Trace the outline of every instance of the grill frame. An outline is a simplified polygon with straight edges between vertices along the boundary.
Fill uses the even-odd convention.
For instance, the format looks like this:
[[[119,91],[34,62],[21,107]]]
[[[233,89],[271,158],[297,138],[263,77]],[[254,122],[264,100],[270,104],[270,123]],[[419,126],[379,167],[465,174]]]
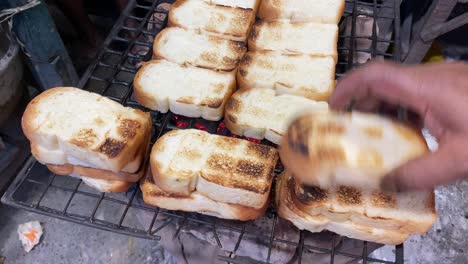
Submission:
[[[267,258],[262,263],[270,263],[273,243],[281,243],[297,247],[296,258],[300,264],[303,256],[311,250],[330,254],[330,263],[334,263],[335,256],[345,256],[366,262],[389,263],[403,263],[403,245],[395,246],[395,261],[389,261],[368,257],[368,242],[363,242],[362,255],[341,252],[339,247],[323,248],[307,245],[304,238],[306,231],[301,231],[298,243],[275,238],[275,226],[279,219],[271,207],[265,217],[271,219],[271,231],[267,234],[259,234],[248,230],[246,222],[239,228],[225,225],[214,218],[209,221],[200,220],[197,214],[171,211],[143,205],[137,201],[141,198],[141,193],[136,183],[124,196],[116,198],[111,195],[86,190],[81,180],[54,175],[30,156],[2,198],[2,203],[18,208],[92,227],[113,232],[147,239],[160,240],[158,232],[174,221],[178,221],[179,225],[173,237],[177,236],[186,223],[197,223],[211,227],[217,244],[222,247],[218,233],[220,229],[229,230],[239,234],[233,251],[227,256],[219,256],[220,260],[232,263],[252,263],[250,260],[237,256],[236,252],[245,238],[256,238],[268,241],[268,249]],[[160,8],[160,4],[170,4],[173,0],[131,0],[104,42],[101,52],[84,73],[79,83],[78,87],[101,94],[125,105],[149,111],[134,101],[132,81],[137,69],[131,66],[151,59],[152,40],[157,33],[164,28],[167,22],[167,11]],[[367,52],[373,57],[380,56],[400,62],[400,21],[398,0],[370,1],[346,0],[345,17],[350,17],[352,26],[349,35],[340,32],[338,50],[340,55],[337,63],[336,78],[340,77],[347,71],[360,65],[354,61],[357,52]],[[163,114],[151,111],[153,126],[152,143],[167,131],[181,128],[177,126],[183,120],[185,128],[205,128],[212,133],[220,133],[220,122],[211,122],[200,119],[191,119],[175,115],[171,113]],[[124,223],[131,210],[142,210],[153,215],[148,229],[142,229],[126,226]],[[86,215],[67,212],[74,206],[74,198],[81,196],[87,197],[97,202]],[[373,18],[371,36],[357,36],[357,20],[363,15]],[[102,207],[117,206],[123,209],[117,221],[101,220],[98,215]],[[57,191],[69,194],[62,209],[56,209],[46,203],[49,195],[58,200]],[[389,24],[387,20],[392,20],[394,25],[389,28],[393,33],[391,39],[379,37],[377,25],[385,35],[384,27]],[[370,49],[358,49],[355,41],[360,39],[365,39],[371,42]],[[383,44],[391,45],[392,53],[379,51],[378,46]],[[21,198],[21,192],[26,185],[31,185],[32,192]],[[168,219],[162,225],[155,227],[156,219],[162,215]],[[156,22],[153,16],[154,12],[165,18]],[[341,237],[333,234],[332,245]],[[27,201],[32,197],[38,197],[36,202]],[[281,172],[281,167],[277,167],[276,173]],[[341,55],[343,51],[348,51],[346,56]],[[272,144],[262,140],[262,144]],[[150,24],[157,29],[151,30]],[[222,130],[221,134],[230,135]],[[63,180],[67,184],[59,184]],[[106,83],[101,86],[96,83]]]

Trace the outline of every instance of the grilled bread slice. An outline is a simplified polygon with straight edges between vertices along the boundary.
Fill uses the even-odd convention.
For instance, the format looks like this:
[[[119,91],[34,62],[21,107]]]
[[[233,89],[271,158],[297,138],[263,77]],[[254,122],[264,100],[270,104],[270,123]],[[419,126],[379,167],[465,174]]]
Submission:
[[[141,181],[140,186],[143,196],[144,203],[162,208],[170,210],[178,210],[190,212],[196,212],[221,218],[245,221],[256,219],[264,214],[269,204],[269,199],[266,200],[263,207],[258,209],[253,208],[230,203],[216,201],[205,196],[196,191],[192,192],[188,196],[176,194],[162,190],[154,181],[150,169],[144,180]]]
[[[263,51],[261,52],[248,52],[241,61],[238,69],[237,78],[238,84],[241,89],[252,88],[250,87],[269,89],[274,89],[279,94],[291,94],[305,97],[313,100],[326,101],[333,90],[335,86],[335,60],[331,57],[315,57],[308,55],[284,55],[278,52],[271,52]]]
[[[276,183],[275,206],[279,216],[291,222],[297,227],[302,230],[308,230],[312,232],[319,232],[326,229],[341,235],[356,239],[375,242],[385,244],[395,245],[403,243],[409,237],[409,233],[372,227],[355,223],[352,218],[344,218],[336,215],[337,220],[324,215],[317,214],[311,215],[297,207],[298,202],[294,193],[294,179],[287,173],[282,173],[278,178]],[[313,199],[314,192],[308,194],[313,196],[308,198]],[[319,197],[323,197],[319,194],[315,194]],[[317,207],[321,206],[319,203]]]
[[[246,41],[249,30],[255,19],[255,13],[253,9],[247,9],[235,7],[210,4],[205,1],[195,0],[177,0],[171,7],[169,14],[168,25],[171,27],[177,27],[195,30],[201,33],[211,35],[218,36],[237,41]]]
[[[287,0],[262,0],[259,8],[258,15],[262,19],[270,21],[280,19],[289,19],[294,22],[298,21],[305,22],[303,21],[312,22],[338,24],[344,11],[345,4],[345,0],[297,0],[293,1]]]
[[[226,104],[225,115],[224,121],[227,127],[232,133],[253,138],[260,139],[264,138],[278,145],[282,137],[285,133],[290,121],[292,121],[297,114],[306,111],[328,111],[328,104],[325,102],[318,102],[305,98],[289,94],[276,95],[274,90],[268,89],[248,89],[235,92]]]
[[[420,191],[393,193],[353,187],[337,186],[326,189],[314,186],[309,186],[301,184],[296,181],[292,178],[290,181],[290,191],[296,201],[296,207],[302,211],[312,216],[324,216],[334,221],[351,221],[359,225],[377,228],[412,234],[414,233],[421,234],[426,233],[434,223],[437,217],[435,210],[434,191]]]
[[[183,65],[187,64],[215,70],[220,70],[229,71],[235,68],[245,53],[247,49],[244,42],[235,41],[224,39],[219,37],[203,35],[190,30],[186,30],[179,28],[171,27],[165,29],[159,33],[155,39],[153,49],[154,58],[159,59],[165,59]]]
[[[427,146],[420,131],[399,122],[373,114],[355,112],[349,113],[330,112],[317,114],[312,112],[303,115],[294,120],[289,127],[281,145],[280,152],[282,162],[294,175],[300,181],[308,185],[312,185],[324,188],[328,188],[336,184],[341,185],[372,189],[379,189],[382,178],[392,170],[410,160],[428,152]]]
[[[215,201],[241,205],[258,209],[263,207],[265,202],[268,198],[277,159],[276,149],[268,146],[257,144],[244,140],[215,135],[199,130],[189,129],[169,132],[159,139],[154,145],[151,153],[150,162],[155,183],[164,191],[180,195],[188,196],[195,191]]]
[[[136,75],[134,81],[134,91],[136,100],[145,107],[165,113],[170,110],[174,113],[190,117],[201,117],[208,120],[220,120],[223,116],[225,103],[235,89],[236,85],[235,76],[234,72],[218,72],[211,70],[188,66],[184,66],[164,60],[155,60],[148,62],[142,66]]]
[[[274,51],[278,51],[284,54],[305,54],[319,56],[332,56],[336,62],[337,56],[338,26],[335,24],[324,24],[308,22],[292,22],[288,20],[281,20],[269,22],[259,20],[253,27],[250,33],[248,43],[250,51],[263,50]]]
[[[40,94],[29,103],[23,115],[22,122],[23,131],[31,143],[34,157],[43,164],[62,165],[69,164],[117,172],[124,170],[130,173],[136,172],[141,165],[133,161],[138,158],[142,146],[146,146],[148,142],[146,139],[151,129],[151,119],[149,113],[123,106],[105,97],[76,88],[66,87],[61,87],[48,90]]]

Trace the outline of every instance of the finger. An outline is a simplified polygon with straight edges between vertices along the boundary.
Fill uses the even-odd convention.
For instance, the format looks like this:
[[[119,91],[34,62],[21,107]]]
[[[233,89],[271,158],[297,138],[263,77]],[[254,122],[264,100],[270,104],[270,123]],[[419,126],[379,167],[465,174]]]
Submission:
[[[425,189],[429,189],[439,185],[446,184],[465,176],[464,162],[462,157],[466,157],[467,156],[453,150],[453,146],[444,146],[435,152],[433,152],[408,162],[387,175],[382,181],[381,188],[388,191],[424,190]]]
[[[329,101],[331,107],[337,109],[344,109],[354,97],[360,100],[365,100],[365,98],[374,97],[391,104],[397,104],[411,108],[419,113],[423,113],[427,105],[420,94],[420,83],[413,79],[406,66],[402,66],[386,62],[379,62],[375,63],[371,63],[350,73],[339,81],[337,86]]]

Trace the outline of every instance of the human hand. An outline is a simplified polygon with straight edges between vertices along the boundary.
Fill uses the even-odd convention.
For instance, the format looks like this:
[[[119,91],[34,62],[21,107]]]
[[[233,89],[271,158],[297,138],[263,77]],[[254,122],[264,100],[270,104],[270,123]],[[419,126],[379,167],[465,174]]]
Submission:
[[[339,81],[337,86],[329,101],[331,107],[337,109],[345,109],[353,100],[353,109],[364,111],[373,111],[383,104],[397,105],[405,107],[417,113],[430,133],[437,139],[439,147],[436,151],[410,161],[389,173],[382,182],[382,188],[388,190],[428,189],[437,185],[446,184],[468,176],[468,64],[460,63],[442,63],[408,66],[385,62],[370,63],[348,74]]]

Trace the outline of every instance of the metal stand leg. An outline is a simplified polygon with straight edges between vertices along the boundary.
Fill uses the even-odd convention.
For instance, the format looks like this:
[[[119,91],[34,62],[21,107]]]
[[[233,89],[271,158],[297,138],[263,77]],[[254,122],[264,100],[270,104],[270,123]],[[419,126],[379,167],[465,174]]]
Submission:
[[[13,19],[13,30],[21,47],[27,58],[28,65],[40,87],[43,90],[59,86],[75,86],[78,82],[78,76],[50,15],[45,4],[42,3],[38,5],[15,15]],[[6,0],[11,8],[20,6],[26,4],[29,0]]]
[[[454,8],[458,1],[459,0],[434,0],[428,10],[418,23],[415,23],[411,29],[413,36],[410,42],[408,53],[404,59],[404,63],[420,63],[431,46],[434,39],[444,33],[455,28],[454,25],[461,26],[460,20],[465,20],[465,24],[468,20],[466,17],[457,18],[447,21]],[[406,32],[407,35],[412,33]]]

